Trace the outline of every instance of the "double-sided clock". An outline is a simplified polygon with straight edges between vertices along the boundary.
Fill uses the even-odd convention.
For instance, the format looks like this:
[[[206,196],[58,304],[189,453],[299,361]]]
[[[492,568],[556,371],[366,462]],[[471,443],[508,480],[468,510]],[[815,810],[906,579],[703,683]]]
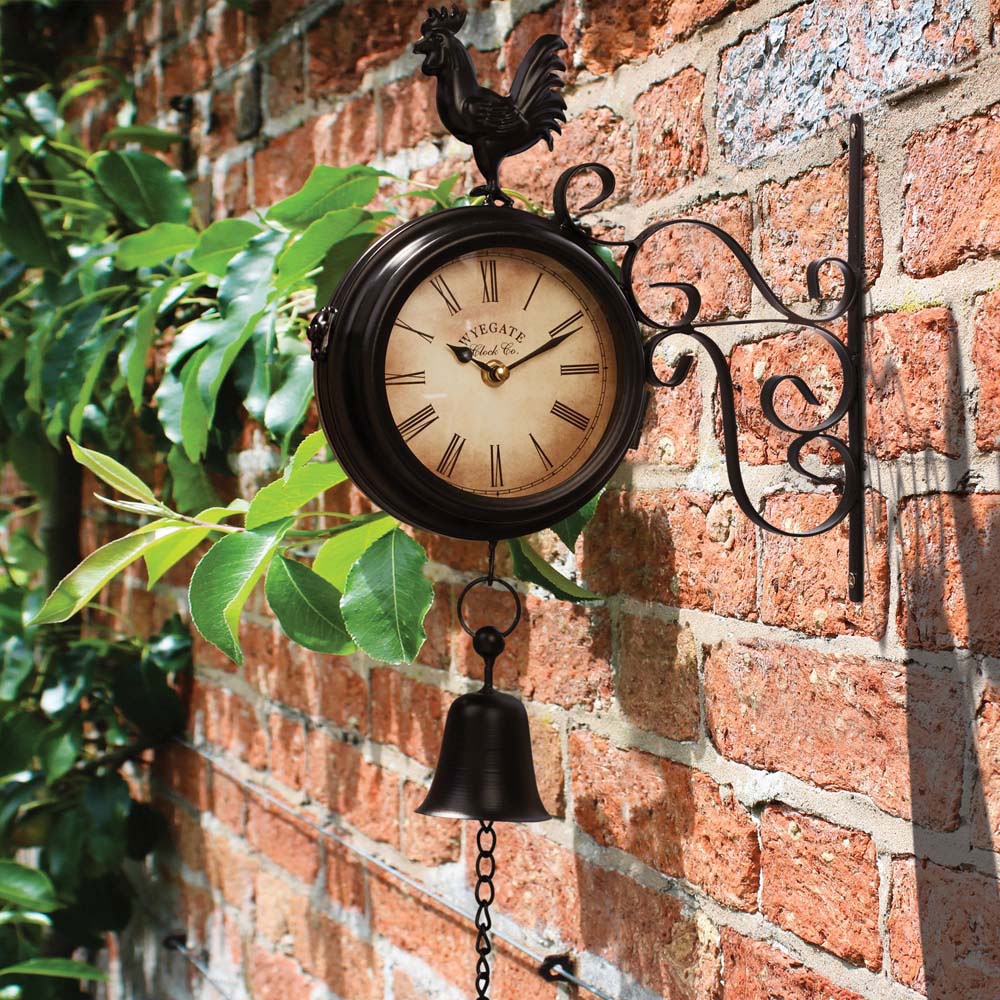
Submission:
[[[625,297],[603,263],[545,219],[509,207],[471,206],[434,213],[399,227],[370,248],[341,283],[317,324],[315,387],[321,418],[334,450],[350,477],[374,502],[403,521],[448,536],[492,540],[522,535],[546,527],[574,512],[604,485],[639,433],[644,403],[642,347],[638,329]]]

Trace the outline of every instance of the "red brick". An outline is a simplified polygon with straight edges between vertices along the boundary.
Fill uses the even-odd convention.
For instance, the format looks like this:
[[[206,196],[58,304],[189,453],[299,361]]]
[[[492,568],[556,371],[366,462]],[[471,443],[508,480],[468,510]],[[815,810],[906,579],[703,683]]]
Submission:
[[[901,640],[909,647],[942,650],[958,647],[1000,656],[1000,591],[995,584],[1000,555],[1000,494],[942,494],[904,498],[899,507],[898,534],[900,567],[900,597],[896,626]]]
[[[211,813],[222,822],[237,833],[242,834],[245,827],[247,799],[246,792],[236,781],[220,771],[213,769],[211,776]]]
[[[314,164],[313,141],[313,127],[311,123],[307,123],[287,133],[269,141],[268,145],[253,156],[254,190],[254,206],[265,208],[294,193],[302,187]]]
[[[649,239],[637,258],[633,278],[633,285],[640,305],[650,318],[664,323],[679,321],[687,306],[687,300],[681,292],[649,288],[655,282],[685,282],[695,284],[701,296],[700,319],[707,320],[746,315],[750,308],[752,284],[749,277],[719,240],[703,227],[691,225],[670,225]],[[744,194],[706,201],[671,213],[669,218],[690,218],[716,225],[728,232],[747,249],[751,246],[752,221],[750,201]],[[692,348],[692,342],[678,336],[671,342],[681,348]],[[674,399],[674,390],[661,390],[656,395]]]
[[[231,691],[197,683],[192,694],[191,709],[192,722],[200,726],[205,740],[227,750],[257,769],[267,767],[267,737],[255,708],[248,702]]]
[[[432,768],[436,764],[444,722],[445,704],[451,699],[438,687],[406,678],[393,668],[377,668],[371,673],[372,696],[372,736],[375,741],[396,746],[405,754]]]
[[[555,34],[563,38],[568,47],[559,53],[559,57],[568,68],[564,76],[568,82],[573,76],[573,65],[576,9],[572,0],[559,0],[542,11],[527,14],[518,21],[503,43],[502,58],[505,69],[502,84],[505,93],[509,89],[527,51],[541,34]]]
[[[806,429],[826,418],[839,401],[843,386],[842,371],[833,348],[816,332],[798,331],[735,346],[730,355],[740,459],[750,465],[774,464],[783,465],[787,460],[788,449],[795,436],[776,427],[767,420],[761,407],[761,391],[766,380],[772,376],[794,373],[805,380],[820,402],[818,407],[809,404],[791,384],[785,383],[775,390],[775,411],[790,426]],[[815,457],[825,464],[839,463],[839,458],[831,447],[812,444],[803,451],[805,457]],[[721,413],[716,413],[716,435],[721,449],[725,451]],[[846,438],[846,419],[833,427],[830,433]],[[834,334],[843,340],[845,329],[842,323],[834,328]]]
[[[680,3],[669,0],[627,0],[620,2],[605,0],[584,0],[581,43],[584,62],[590,72],[606,74],[625,63],[634,62],[689,36],[698,28],[715,20],[735,7],[749,6],[752,0],[737,3],[732,0],[686,0]]]
[[[210,798],[208,765],[199,753],[175,743],[169,742],[157,747],[154,765],[154,772],[158,780],[164,784],[175,794],[183,798],[199,810],[210,809]]]
[[[325,853],[326,873],[326,895],[337,906],[344,909],[364,910],[367,904],[366,875],[366,864],[354,853],[332,841],[327,841]]]
[[[929,449],[954,457],[961,453],[964,440],[964,420],[959,373],[957,330],[950,309],[936,307],[909,313],[895,313],[879,316],[871,325],[868,340],[868,366],[870,373],[866,413],[868,449],[881,459],[895,459],[904,454]]]
[[[381,149],[386,155],[391,155],[403,149],[415,147],[421,142],[447,134],[439,118],[436,106],[436,81],[419,73],[411,77],[390,83],[380,91],[382,126]]]
[[[321,115],[311,121],[312,133],[313,158],[316,163],[338,166],[347,166],[358,163],[367,163],[375,156],[377,149],[377,114],[374,100],[371,95],[363,95],[345,102],[335,111]]]
[[[698,461],[700,450],[700,426],[702,415],[702,392],[698,377],[698,361],[696,357],[691,372],[681,386],[667,390],[654,390],[647,404],[640,443],[627,457],[630,462],[657,464],[691,470]],[[656,353],[657,374],[664,380],[671,370],[660,367],[659,358],[668,348],[662,347]],[[679,337],[673,342],[676,347],[681,347],[683,338]]]
[[[609,491],[603,496],[595,516],[584,535],[582,566],[587,585],[601,594],[624,593],[641,600],[654,601],[673,606],[710,611],[721,615],[746,618],[753,614],[756,604],[756,560],[754,531],[749,521],[741,514],[731,496],[685,491]]]
[[[696,918],[673,896],[643,887],[624,875],[596,867],[523,826],[503,827],[497,845],[497,869],[504,874],[497,884],[497,909],[509,914],[521,924],[562,939],[575,948],[585,950],[613,964],[647,988],[673,1000],[707,1000],[717,995],[719,971],[717,932],[704,918]],[[468,865],[475,859],[470,849]]]
[[[904,194],[902,260],[906,272],[918,277],[936,275],[952,269],[964,261],[1000,253],[1000,124],[1000,106],[995,105],[988,113],[974,115],[957,122],[950,122],[916,134],[906,143],[907,159],[904,176]],[[955,197],[956,183],[961,185],[961,197]]]
[[[301,722],[273,712],[268,718],[268,728],[270,739],[270,768],[271,776],[288,787],[297,790],[302,788],[305,771],[305,748],[306,740],[305,729]]]
[[[258,862],[247,853],[244,842],[222,833],[205,829],[203,836],[205,846],[204,875],[211,887],[218,890],[225,901],[230,905],[245,911],[252,905],[256,873],[259,867]]]
[[[994,1000],[1000,975],[1000,902],[995,877],[974,872],[948,869],[926,861],[904,858],[894,860],[892,867],[893,891],[887,922],[890,961],[894,978],[935,1000]]]
[[[347,5],[329,10],[315,24],[306,36],[310,96],[351,92],[357,85],[366,69],[383,65],[410,48],[419,34],[419,27],[426,15],[425,7],[413,0],[400,1],[366,7],[362,20],[357,5]]]
[[[857,993],[839,987],[768,943],[747,938],[726,927],[722,933],[722,949],[725,972],[722,1000],[810,1000],[863,1000]]]
[[[243,215],[249,209],[250,191],[246,162],[239,162],[228,168],[221,183],[216,185],[214,213],[217,218]]]
[[[268,1000],[310,1000],[313,989],[313,982],[302,974],[299,966],[294,960],[282,955],[272,953],[258,945],[253,948],[250,967],[248,971],[253,996]]]
[[[769,181],[762,184],[758,193],[758,206],[762,222],[759,228],[762,271],[780,298],[790,303],[808,299],[806,279],[809,262],[828,256],[847,257],[848,180],[847,157],[842,157],[830,165],[812,168],[783,183]],[[883,257],[883,240],[877,191],[878,171],[876,163],[870,157],[865,163],[865,248],[866,286],[870,287],[881,272]],[[824,297],[837,297],[843,287],[839,272],[827,266],[820,273],[820,287]]]
[[[247,838],[252,847],[261,852],[304,882],[310,884],[314,882],[319,871],[319,845],[317,832],[289,812],[252,798],[249,803],[247,827]]]
[[[885,499],[870,490],[866,495],[865,562],[865,598],[861,605],[848,600],[848,524],[846,519],[836,528],[824,534],[808,538],[785,537],[767,532],[763,533],[761,619],[764,623],[797,629],[810,634],[833,636],[848,634],[861,634],[877,638],[884,634],[888,610],[889,574],[886,536],[887,528]],[[836,501],[833,495],[784,493],[767,498],[764,513],[768,521],[787,530],[805,530],[821,523],[833,511]]]
[[[354,671],[348,659],[334,656],[319,656],[316,660],[319,707],[318,715],[337,726],[354,729],[362,733],[368,733],[368,686],[364,678]]]
[[[366,761],[356,747],[332,738],[321,730],[314,730],[309,735],[309,753],[307,777],[307,787],[312,798],[372,838],[399,847],[399,789],[396,775]]]
[[[871,837],[783,807],[766,807],[761,817],[762,912],[773,922],[853,963],[877,970],[881,967],[882,946],[879,934],[879,880],[875,847]]]
[[[546,207],[551,206],[555,183],[564,170],[577,164],[594,161],[603,162],[613,170],[616,178],[616,190],[603,205],[609,207],[627,199],[631,184],[631,139],[628,124],[617,114],[605,107],[582,110],[564,124],[562,133],[553,137],[555,145],[551,152],[544,143],[539,143],[523,154],[504,163],[502,178],[504,186],[512,188]],[[583,205],[597,196],[601,188],[596,175],[587,173],[575,178],[567,201],[571,207]]]
[[[697,655],[694,636],[688,627],[623,613],[619,629],[619,663],[617,698],[621,711],[631,722],[645,730],[676,740],[693,740],[698,738],[700,723],[699,685]]]
[[[206,86],[211,77],[211,67],[209,61],[209,54],[204,39],[197,37],[174,52],[163,66],[160,84],[160,109],[166,110],[174,98],[191,96]]]
[[[562,750],[562,730],[558,723],[544,710],[534,711],[529,718],[534,768],[538,790],[543,803],[550,814],[560,818],[565,816],[565,787],[564,764]]]
[[[277,117],[301,103],[304,97],[305,86],[303,44],[300,37],[293,37],[291,41],[273,54],[268,62],[266,90],[267,110],[270,116]]]
[[[978,384],[978,396],[975,421],[976,443],[980,450],[991,452],[1000,450],[1000,291],[995,290],[978,299],[973,318],[972,360],[975,366],[975,380]]]
[[[296,941],[308,939],[311,919],[309,890],[301,885],[295,885],[284,878],[261,869],[256,876],[255,890],[256,916],[256,933],[265,938],[283,951],[291,951]]]
[[[724,756],[767,771],[785,771],[822,788],[850,790],[870,797],[880,808],[937,830],[958,827],[962,780],[963,734],[961,691],[955,680],[914,665],[906,666],[850,655],[828,655],[796,646],[724,643],[709,650],[704,669],[707,726],[714,744]]]
[[[748,811],[736,801],[731,787],[721,786],[702,773],[682,765],[635,750],[621,751],[605,740],[581,730],[570,734],[570,747],[575,821],[601,845],[620,848],[667,875],[682,877],[706,890],[725,905],[749,911],[756,909],[760,861],[756,828]]]
[[[518,690],[523,697],[538,702],[554,703],[569,708],[580,706],[590,709],[610,701],[612,690],[610,624],[606,609],[590,609],[564,602],[529,596],[523,599],[524,614],[519,625],[508,638],[505,651],[496,661],[494,680],[498,686]],[[513,602],[508,594],[498,589],[479,588],[470,594],[466,607],[467,619],[473,629],[490,622],[504,628],[511,619]],[[472,648],[471,641],[462,633],[455,646],[458,668],[464,674],[481,680],[483,664]]]
[[[504,942],[496,941],[494,947],[490,989],[492,1000],[557,1000],[560,996],[558,984],[547,982],[539,977],[537,970],[537,964],[518,951],[508,946]],[[397,993],[395,1000],[400,1000]],[[425,996],[418,999],[425,1000]]]
[[[417,657],[418,661],[435,669],[448,670],[451,662],[451,643],[454,614],[454,605],[457,594],[450,585],[438,583],[434,587],[434,600],[424,620],[424,627],[427,637]]]
[[[209,22],[209,30],[206,37],[211,65],[216,73],[238,60],[246,51],[248,39],[247,16],[245,12],[227,4],[214,6]]]
[[[973,841],[976,846],[986,850],[1000,851],[1000,685],[992,684],[985,690],[976,713],[974,734],[975,742],[975,768],[971,820]]]
[[[418,814],[416,810],[427,794],[427,788],[407,781],[404,787],[404,808],[403,849],[409,859],[419,864],[436,866],[460,860],[461,852],[461,825],[459,821]]]
[[[473,965],[468,956],[475,956],[474,947],[475,931],[472,923],[439,906],[427,897],[415,894],[408,888],[379,873],[371,879],[371,926],[373,932],[426,963],[439,974],[453,983],[466,987],[470,984]]]
[[[203,870],[205,866],[205,838],[200,822],[200,814],[192,815],[188,808],[162,799],[155,802],[156,808],[165,816],[170,832],[170,842],[172,850],[189,870]]]
[[[380,968],[372,946],[356,938],[347,927],[320,914],[314,914],[308,938],[295,943],[295,953],[305,970],[324,982],[331,991],[340,996],[360,1000],[381,1000],[384,994]]]
[[[708,164],[707,138],[702,114],[705,80],[704,75],[696,69],[688,67],[666,81],[654,85],[637,98],[634,105],[634,118],[637,126],[636,143],[638,153],[632,199],[639,203],[663,196],[683,186],[706,172]]]

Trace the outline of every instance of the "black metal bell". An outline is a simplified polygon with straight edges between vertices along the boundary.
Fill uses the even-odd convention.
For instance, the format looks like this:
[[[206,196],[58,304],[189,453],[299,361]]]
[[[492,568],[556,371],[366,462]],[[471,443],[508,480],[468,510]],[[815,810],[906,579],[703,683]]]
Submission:
[[[429,792],[417,812],[427,815],[491,821],[534,822],[551,818],[541,801],[536,784],[527,714],[522,702],[510,695],[485,688],[477,692],[463,695],[454,701],[447,716],[438,764]]]
[[[439,759],[429,792],[417,812],[427,815],[487,821],[538,822],[551,818],[541,801],[536,784],[527,714],[522,703],[513,696],[496,691],[490,682],[494,643],[500,652],[504,643],[495,629],[487,627],[477,632],[475,646],[487,662],[487,682],[480,691],[459,696],[453,703],[447,716]]]

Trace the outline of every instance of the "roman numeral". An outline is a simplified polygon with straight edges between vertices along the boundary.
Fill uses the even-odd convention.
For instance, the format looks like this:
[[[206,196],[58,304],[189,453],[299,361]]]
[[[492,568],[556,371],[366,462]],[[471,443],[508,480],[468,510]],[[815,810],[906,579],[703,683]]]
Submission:
[[[461,310],[461,306],[447,284],[443,276],[439,276],[431,279],[431,285],[443,299],[449,311],[449,315],[455,315]]]
[[[394,325],[401,327],[403,329],[418,335],[428,343],[432,343],[434,339],[433,335],[421,331],[413,327],[401,319],[397,318],[395,321]]]
[[[493,260],[480,261],[481,274],[483,283],[483,303],[496,303],[498,300],[497,262]]]
[[[582,319],[582,311],[579,311],[549,331],[550,338],[564,334],[574,333],[583,328],[579,324]]]
[[[545,469],[551,469],[553,464],[533,435],[529,433],[529,437]]]
[[[425,371],[419,371],[407,373],[385,373],[385,382],[387,386],[392,385],[410,385],[425,384]]]
[[[457,434],[453,434],[450,441],[437,467],[437,471],[450,479],[453,474],[458,460],[465,443],[466,439]]]
[[[491,477],[491,486],[495,488],[504,486],[500,446],[490,444],[490,451]]]
[[[424,407],[397,425],[397,429],[405,441],[409,441],[420,433],[438,419],[432,403]]]
[[[540,271],[523,307],[523,311],[526,311],[540,282],[542,275]]]
[[[561,376],[572,375],[597,374],[600,366],[596,363],[585,363],[583,364],[563,364],[559,367]]]
[[[554,415],[581,430],[586,430],[589,424],[589,418],[570,407],[557,400],[553,405],[550,412]]]

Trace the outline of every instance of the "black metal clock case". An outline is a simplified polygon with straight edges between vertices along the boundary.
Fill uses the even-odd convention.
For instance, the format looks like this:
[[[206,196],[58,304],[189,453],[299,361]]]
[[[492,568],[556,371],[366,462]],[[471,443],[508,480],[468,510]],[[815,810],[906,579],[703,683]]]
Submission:
[[[450,209],[418,218],[391,231],[370,247],[339,284],[326,308],[319,312],[312,328],[315,389],[321,423],[339,460],[354,483],[378,506],[407,523],[439,534],[468,539],[499,540],[538,531],[573,513],[602,488],[640,434],[645,405],[643,344],[633,309],[607,268],[586,245],[565,235],[559,224],[514,208],[483,205]],[[415,287],[453,259],[473,251],[510,248],[536,251],[550,257],[574,273],[594,295],[609,324],[617,357],[617,387],[609,424],[593,454],[575,474],[554,488],[529,496],[501,498],[469,493],[449,484],[422,465],[405,445],[390,412],[384,377],[387,342],[398,313]]]

